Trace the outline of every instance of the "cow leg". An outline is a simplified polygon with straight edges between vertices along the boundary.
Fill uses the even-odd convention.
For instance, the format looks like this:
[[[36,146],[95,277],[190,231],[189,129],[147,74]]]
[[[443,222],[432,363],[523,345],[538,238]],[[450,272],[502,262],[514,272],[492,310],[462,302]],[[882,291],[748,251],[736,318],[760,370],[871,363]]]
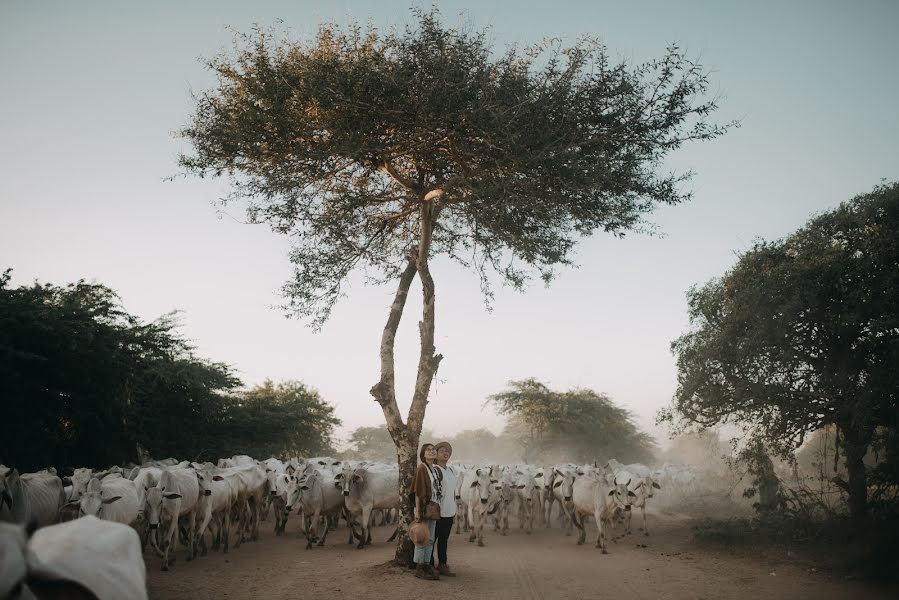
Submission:
[[[599,549],[600,547],[603,554],[608,554],[605,543],[605,539],[603,527],[603,521],[601,513],[601,510],[597,510],[594,512],[594,516],[598,530],[597,535],[595,546]]]
[[[645,536],[649,536],[648,527],[647,529],[646,513],[646,509],[645,502],[644,504],[641,508],[641,512],[643,524],[643,531]]]
[[[577,511],[573,511],[571,520],[573,524],[578,530],[578,534],[577,545],[581,545],[584,543],[586,534],[585,529],[586,522],[585,519],[578,519],[578,515]]]

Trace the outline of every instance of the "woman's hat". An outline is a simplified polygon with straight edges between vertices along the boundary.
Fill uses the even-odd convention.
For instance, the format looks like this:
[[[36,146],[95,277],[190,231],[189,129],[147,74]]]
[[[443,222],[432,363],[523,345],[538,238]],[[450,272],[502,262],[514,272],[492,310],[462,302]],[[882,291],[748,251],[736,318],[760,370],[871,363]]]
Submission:
[[[428,542],[429,536],[429,532],[428,528],[424,523],[419,521],[420,522],[413,522],[410,526],[408,531],[410,539],[417,548],[424,548]]]
[[[438,450],[442,447],[447,447],[451,455],[454,452],[450,443],[446,441],[443,441],[438,443],[435,446],[435,450]]]

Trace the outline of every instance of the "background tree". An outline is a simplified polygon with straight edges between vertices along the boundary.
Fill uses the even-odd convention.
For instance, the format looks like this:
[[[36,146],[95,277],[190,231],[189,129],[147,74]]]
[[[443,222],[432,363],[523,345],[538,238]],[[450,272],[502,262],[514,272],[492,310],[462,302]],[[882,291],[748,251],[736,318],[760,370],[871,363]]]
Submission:
[[[603,461],[613,458],[626,462],[652,462],[655,447],[653,438],[636,427],[630,412],[615,405],[608,396],[588,389],[577,389],[562,393],[553,391],[539,381],[532,379],[508,382],[511,389],[489,396],[488,401],[494,405],[499,413],[510,417],[507,433],[518,440],[523,450],[522,460],[529,463],[538,460],[554,462],[563,460],[581,462]]]
[[[851,514],[858,522],[866,516],[868,479],[863,458],[872,444],[887,444],[897,429],[899,384],[899,278],[899,184],[879,187],[809,221],[805,227],[777,242],[757,241],[728,274],[688,293],[691,330],[671,344],[678,363],[678,389],[672,405],[660,418],[686,425],[710,426],[727,422],[740,424],[786,458],[800,445],[807,434],[827,425],[834,424],[850,481],[837,480],[848,493]]]
[[[333,436],[335,427],[341,423],[334,415],[334,407],[323,400],[318,391],[299,381],[289,380],[275,384],[267,379],[264,383],[230,399],[221,427],[224,441],[219,456],[236,453],[245,453],[261,459],[270,456],[276,457],[321,455],[333,452]]]
[[[358,456],[368,460],[394,461],[397,456],[396,447],[386,425],[379,426],[364,426],[356,429],[350,434],[349,442],[353,447]],[[429,441],[433,443],[437,441],[429,430],[423,429],[421,435],[422,441]]]
[[[61,474],[71,467],[86,466],[102,468],[135,460],[137,443],[157,457],[171,456],[194,459],[211,459],[243,452],[262,457],[274,454],[319,452],[330,448],[334,425],[333,407],[323,402],[316,392],[295,381],[274,385],[270,381],[242,395],[237,390],[241,383],[229,366],[197,358],[188,342],[178,332],[174,315],[167,315],[152,323],[144,323],[123,309],[115,292],[103,285],[80,282],[64,286],[41,284],[11,288],[9,269],[0,276],[0,395],[3,399],[4,418],[0,419],[0,461],[27,471],[54,465]]]
[[[384,34],[370,27],[323,25],[312,43],[274,39],[262,30],[246,37],[233,56],[219,56],[208,63],[219,79],[215,90],[199,95],[193,121],[181,132],[196,151],[179,159],[186,174],[230,177],[234,189],[228,201],[245,201],[249,218],[290,237],[294,277],[284,285],[285,309],[320,327],[341,294],[347,275],[359,267],[376,283],[394,282],[397,288],[380,344],[381,376],[370,392],[381,406],[398,454],[404,518],[398,540],[396,560],[406,562],[413,549],[404,529],[412,514],[409,494],[430,385],[442,358],[435,349],[435,287],[430,268],[430,257],[442,254],[477,272],[489,297],[489,273],[520,290],[535,272],[548,283],[556,265],[568,265],[577,239],[598,230],[619,235],[641,228],[642,217],[659,204],[675,204],[689,197],[679,189],[686,176],[660,172],[663,159],[687,140],[710,140],[725,130],[706,121],[717,105],[702,99],[709,83],[702,69],[673,48],[662,58],[640,66],[611,62],[602,44],[586,39],[566,49],[555,43],[494,53],[486,31],[444,28],[434,12],[415,11],[416,24]],[[417,275],[422,286],[423,306],[419,330],[421,350],[411,404],[404,422],[395,398],[394,341],[410,286]]]

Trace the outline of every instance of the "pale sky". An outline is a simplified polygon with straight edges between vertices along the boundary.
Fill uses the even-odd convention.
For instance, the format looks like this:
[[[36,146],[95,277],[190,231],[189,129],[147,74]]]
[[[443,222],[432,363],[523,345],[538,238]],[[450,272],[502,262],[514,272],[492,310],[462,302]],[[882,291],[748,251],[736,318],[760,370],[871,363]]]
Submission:
[[[437,296],[436,346],[443,358],[424,425],[442,435],[483,425],[498,433],[505,421],[481,406],[488,395],[503,390],[508,380],[535,376],[559,391],[579,386],[606,393],[637,416],[638,423],[665,445],[667,432],[654,426],[655,411],[669,402],[676,388],[676,368],[668,346],[687,327],[686,290],[726,271],[755,238],[775,239],[801,227],[813,213],[825,211],[885,180],[899,180],[899,35],[899,1],[843,2],[527,2],[437,2],[447,24],[458,24],[461,12],[478,27],[490,26],[498,48],[557,36],[570,43],[586,33],[603,39],[613,56],[640,62],[663,54],[668,43],[677,42],[712,71],[713,92],[724,94],[716,121],[742,120],[742,127],[717,140],[683,147],[670,160],[671,168],[696,170],[691,203],[658,211],[651,217],[666,237],[631,236],[623,241],[598,234],[580,245],[577,270],[564,270],[548,290],[538,283],[523,294],[498,288],[493,313],[485,312],[476,276],[440,259],[432,264]],[[0,14],[0,269],[14,267],[14,285],[38,281],[63,284],[83,278],[108,285],[120,294],[126,310],[150,321],[173,309],[182,310],[183,330],[205,358],[231,364],[248,386],[265,380],[299,379],[317,388],[343,421],[340,436],[359,426],[383,423],[382,413],[367,391],[379,379],[378,345],[394,288],[366,288],[357,277],[320,334],[272,308],[290,271],[287,241],[262,225],[246,226],[217,213],[216,200],[226,193],[224,182],[164,178],[177,174],[176,156],[188,147],[172,133],[187,123],[193,108],[190,93],[210,88],[215,81],[197,60],[229,48],[233,34],[282,19],[295,38],[313,33],[321,20],[373,22],[376,26],[402,25],[410,20],[409,1],[286,2],[45,2],[2,0]],[[398,394],[404,414],[411,398],[418,352],[419,286],[416,281],[400,330],[397,350]]]

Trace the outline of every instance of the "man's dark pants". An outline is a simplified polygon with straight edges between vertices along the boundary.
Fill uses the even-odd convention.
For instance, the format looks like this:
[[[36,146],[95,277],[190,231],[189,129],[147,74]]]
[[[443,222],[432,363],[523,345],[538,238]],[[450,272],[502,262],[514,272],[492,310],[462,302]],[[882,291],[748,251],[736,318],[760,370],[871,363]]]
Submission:
[[[437,550],[439,564],[447,565],[447,545],[452,529],[454,517],[441,517],[436,524],[436,530],[435,534],[436,540],[435,546]],[[432,549],[431,564],[434,565],[434,558]]]

